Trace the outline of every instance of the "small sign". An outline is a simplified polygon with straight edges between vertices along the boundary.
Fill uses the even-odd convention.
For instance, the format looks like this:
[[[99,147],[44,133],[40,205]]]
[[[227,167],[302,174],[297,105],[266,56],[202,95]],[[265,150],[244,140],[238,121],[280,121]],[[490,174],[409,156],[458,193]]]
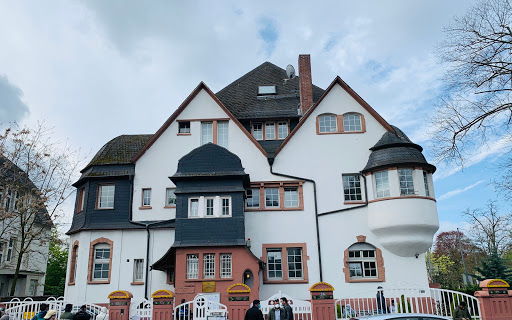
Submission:
[[[217,292],[216,291],[216,282],[214,281],[210,281],[206,282],[202,282],[202,292],[209,293]]]

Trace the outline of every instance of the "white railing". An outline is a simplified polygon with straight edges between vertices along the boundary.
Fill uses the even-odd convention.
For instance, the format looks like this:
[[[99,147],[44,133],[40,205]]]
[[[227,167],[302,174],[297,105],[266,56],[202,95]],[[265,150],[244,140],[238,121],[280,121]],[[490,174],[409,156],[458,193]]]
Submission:
[[[287,299],[289,304],[292,308],[294,316],[294,320],[312,320],[312,315],[311,302],[303,300],[295,299],[286,294],[280,291],[273,295],[266,300],[260,301],[261,306],[261,310],[264,316],[267,318],[269,313],[274,307],[274,300],[280,300],[283,296]]]
[[[56,298],[51,297],[44,301],[34,301],[30,298],[26,298],[22,302],[19,298],[15,298],[8,302],[3,303],[5,306],[5,311],[9,316],[10,320],[30,320],[40,312],[41,304],[46,303],[48,306],[48,310],[55,310],[57,313],[57,318],[60,318],[61,313],[63,312],[66,304],[63,297]],[[87,308],[87,312],[92,315],[92,320],[94,320],[97,314],[99,314],[102,307],[94,304],[85,304]],[[77,312],[81,306],[75,305],[72,311]]]
[[[202,294],[198,294],[193,301],[186,302],[179,305],[174,308],[174,320],[206,320],[210,317],[215,316],[227,316],[228,311],[226,305],[222,304],[218,302],[209,300],[208,297]]]
[[[463,301],[465,302],[471,315],[473,320],[482,320],[481,315],[479,301],[474,297],[464,293],[450,290],[430,288],[423,289],[419,288],[405,288],[403,289],[384,289],[383,293],[385,300],[385,305],[378,306],[377,301],[377,292],[376,291],[361,295],[363,297],[357,298],[345,298],[336,300],[335,304],[336,308],[336,319],[349,319],[356,316],[367,316],[385,313],[421,313],[430,314],[448,317],[452,317],[453,310]]]
[[[151,300],[145,300],[145,299],[137,303],[131,303],[130,312],[130,319],[145,320],[152,320],[153,304]]]

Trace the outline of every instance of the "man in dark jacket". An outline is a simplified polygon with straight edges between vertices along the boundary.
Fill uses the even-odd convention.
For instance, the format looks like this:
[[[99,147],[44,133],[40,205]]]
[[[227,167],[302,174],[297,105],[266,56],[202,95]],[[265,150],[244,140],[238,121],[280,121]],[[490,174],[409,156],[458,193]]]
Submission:
[[[383,289],[382,286],[378,286],[377,290],[378,290],[376,297],[377,303],[377,307],[379,315],[380,314],[386,314],[387,312],[387,307],[386,300],[383,293]]]
[[[280,304],[278,299],[277,298],[274,302],[274,308],[270,310],[269,309],[268,320],[284,320],[285,318],[285,313],[284,309],[280,307]]]
[[[254,300],[253,302],[253,306],[249,309],[247,311],[245,315],[244,320],[264,320],[263,315],[260,309],[260,301],[258,300]]]
[[[288,302],[287,298],[286,297],[282,297],[281,300],[282,306],[283,304],[284,314],[284,319],[282,320],[294,320],[293,311],[291,307]]]
[[[91,315],[86,312],[87,307],[85,306],[87,305],[83,305],[79,308],[81,309],[74,315],[73,319],[76,320],[90,320],[91,316]]]
[[[454,310],[453,317],[454,320],[470,320],[472,319],[470,314],[469,311],[466,306],[467,306],[465,301],[461,301],[456,309]]]
[[[49,307],[48,304],[44,303],[41,303],[40,308],[40,312],[33,317],[32,320],[43,319],[45,317]]]

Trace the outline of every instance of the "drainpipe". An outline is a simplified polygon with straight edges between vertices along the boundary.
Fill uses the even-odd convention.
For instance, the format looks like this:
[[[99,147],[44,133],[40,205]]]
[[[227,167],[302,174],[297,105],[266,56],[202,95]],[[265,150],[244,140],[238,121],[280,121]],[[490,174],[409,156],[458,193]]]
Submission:
[[[343,212],[352,210],[365,207],[368,206],[368,196],[367,185],[366,176],[360,172],[360,173],[363,178],[364,182],[365,200],[365,204],[351,207],[347,208],[344,208],[326,212],[320,213],[319,212],[319,216],[327,215],[335,213]]]
[[[314,180],[301,177],[294,176],[280,173],[273,172],[272,163],[274,161],[269,161],[270,167],[270,173],[275,175],[289,178],[293,179],[304,180],[313,183],[314,191],[315,216],[316,230],[317,244],[318,256],[319,268],[320,278],[320,282],[324,281],[323,280],[322,271],[321,250],[319,233],[318,212],[317,202],[316,183]]]

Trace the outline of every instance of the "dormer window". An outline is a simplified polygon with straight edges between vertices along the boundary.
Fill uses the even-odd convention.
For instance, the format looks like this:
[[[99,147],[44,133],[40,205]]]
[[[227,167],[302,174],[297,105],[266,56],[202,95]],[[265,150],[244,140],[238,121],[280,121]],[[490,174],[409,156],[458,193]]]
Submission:
[[[265,85],[263,86],[259,86],[258,89],[258,95],[275,95],[276,93],[276,86],[274,85]]]

